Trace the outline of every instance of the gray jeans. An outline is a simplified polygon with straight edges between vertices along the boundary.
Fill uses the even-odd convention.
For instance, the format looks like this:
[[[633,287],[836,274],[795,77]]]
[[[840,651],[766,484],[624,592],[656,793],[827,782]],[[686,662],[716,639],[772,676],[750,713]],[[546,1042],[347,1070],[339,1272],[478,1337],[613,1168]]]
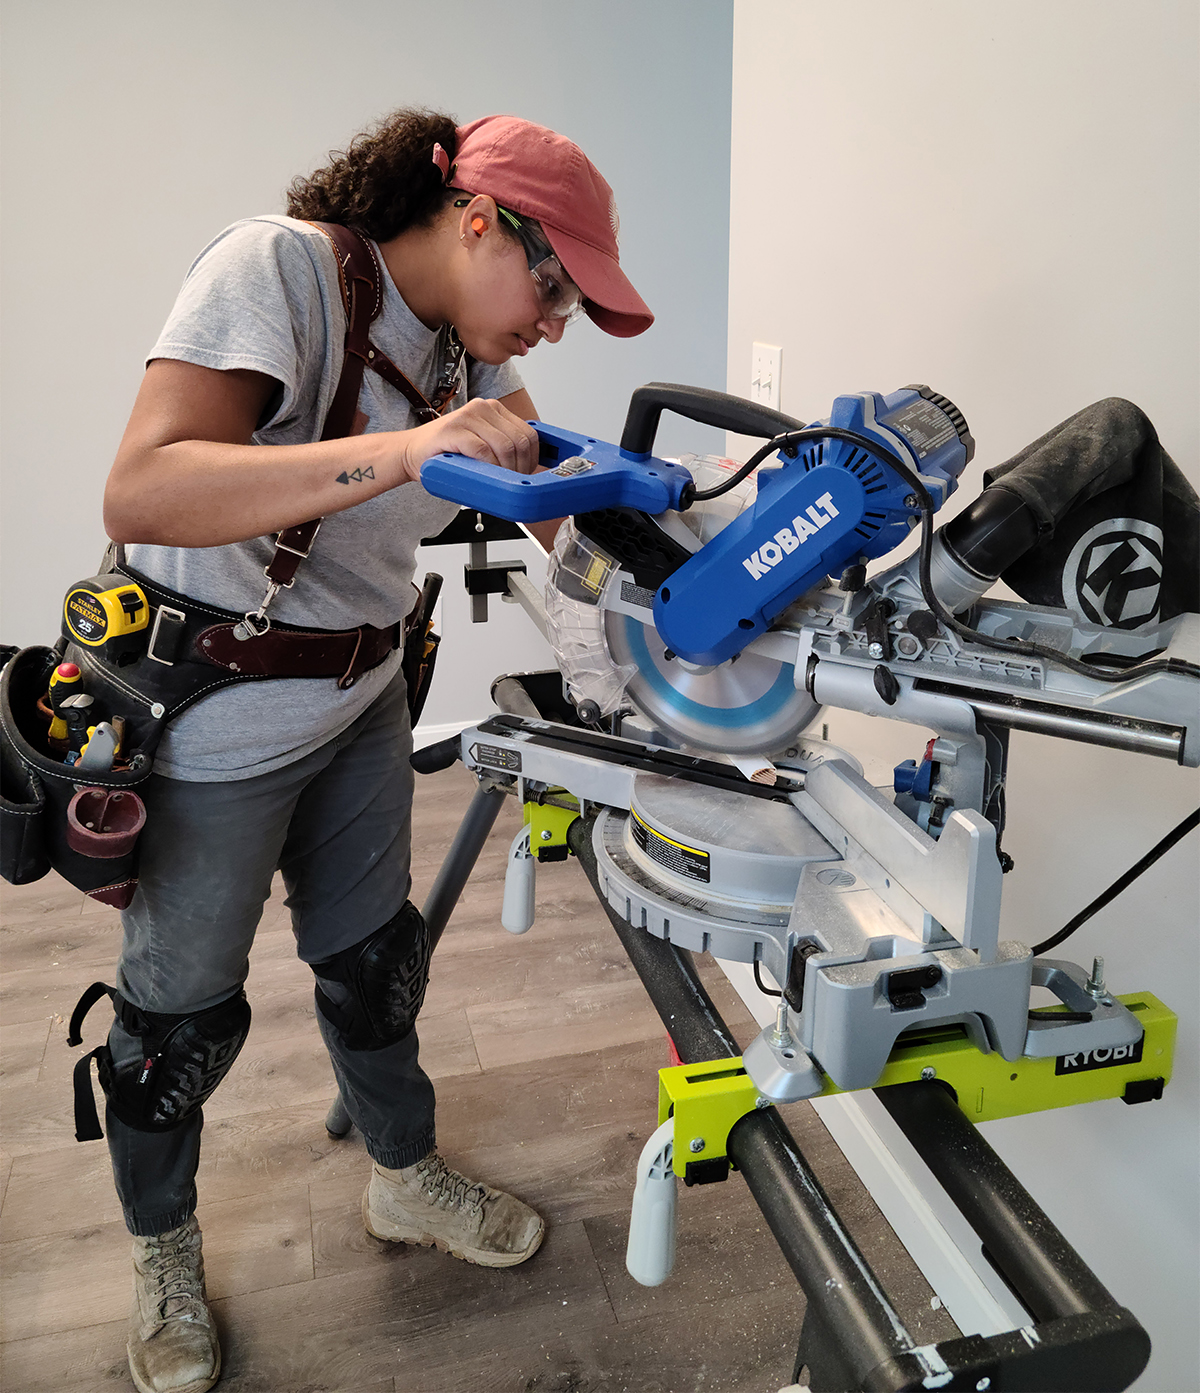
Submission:
[[[133,1005],[151,1012],[190,1013],[215,1004],[235,993],[248,976],[248,954],[276,868],[282,872],[300,959],[316,963],[360,941],[391,919],[408,897],[412,794],[411,735],[403,680],[398,676],[378,700],[338,737],[298,761],[253,779],[218,783],[192,783],[152,776],[146,786],[147,823],[140,842],[138,890],[123,918],[124,942],[118,977],[119,990]],[[327,1021],[316,1014],[343,1098],[372,1158],[391,1168],[414,1164],[435,1144],[433,1086],[419,1066],[417,1032],[380,1051],[349,1051]],[[165,1134],[139,1131],[124,1125],[109,1108],[106,1129],[116,1185],[129,1230],[139,1236],[163,1232],[185,1221],[195,1209],[202,1111]],[[108,1043],[116,1061],[140,1055],[140,1041],[114,1022]]]

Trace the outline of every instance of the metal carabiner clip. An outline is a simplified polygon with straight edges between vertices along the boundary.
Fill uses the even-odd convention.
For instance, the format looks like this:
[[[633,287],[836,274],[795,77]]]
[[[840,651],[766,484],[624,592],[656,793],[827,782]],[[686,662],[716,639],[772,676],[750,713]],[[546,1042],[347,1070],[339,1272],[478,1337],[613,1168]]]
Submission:
[[[269,581],[264,597],[257,611],[247,611],[244,616],[233,628],[232,633],[236,640],[243,641],[262,636],[271,628],[271,619],[265,612],[282,587],[277,582]]]

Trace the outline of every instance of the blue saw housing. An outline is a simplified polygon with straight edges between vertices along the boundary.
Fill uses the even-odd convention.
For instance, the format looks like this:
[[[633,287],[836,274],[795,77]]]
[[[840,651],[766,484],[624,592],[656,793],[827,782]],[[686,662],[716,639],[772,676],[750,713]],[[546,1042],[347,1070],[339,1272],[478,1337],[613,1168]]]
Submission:
[[[795,460],[781,455],[781,468],[759,468],[757,500],[667,579],[656,594],[653,609],[655,624],[667,647],[688,661],[711,666],[729,659],[765,630],[787,605],[828,576],[890,552],[904,540],[920,513],[911,485],[869,443],[874,442],[893,453],[920,478],[938,509],[949,495],[971,455],[968,435],[942,407],[910,387],[890,394],[862,393],[836,398],[829,420],[813,424],[854,432],[867,443],[859,444],[831,437],[806,441]]]
[[[445,453],[430,457],[421,467],[421,483],[431,494],[516,522],[537,522],[610,507],[631,507],[652,515],[679,508],[685,487],[692,481],[686,468],[654,456],[633,456],[606,442],[533,421],[540,443],[539,457],[547,472],[523,475],[458,454]]]
[[[856,442],[830,436],[805,438],[793,458],[781,452],[779,467],[761,466],[756,501],[661,583],[653,603],[654,625],[672,653],[696,664],[717,665],[741,651],[794,600],[830,575],[890,552],[905,539],[921,514],[912,485],[884,456],[889,451],[920,479],[937,509],[946,501],[974,450],[962,413],[927,388],[907,387],[888,394],[868,392],[838,396],[828,419],[806,428],[806,434],[827,427],[854,433]],[[651,455],[635,455],[603,441],[534,422],[546,471],[529,477],[453,453],[431,457],[421,468],[421,483],[434,495],[514,521],[532,522],[612,508],[631,508],[653,516],[690,502],[691,474],[683,467]]]

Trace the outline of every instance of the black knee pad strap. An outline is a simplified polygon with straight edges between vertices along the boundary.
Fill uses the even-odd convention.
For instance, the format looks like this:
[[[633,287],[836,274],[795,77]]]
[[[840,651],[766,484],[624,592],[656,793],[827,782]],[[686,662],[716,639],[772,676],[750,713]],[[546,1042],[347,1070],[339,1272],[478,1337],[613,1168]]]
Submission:
[[[83,994],[71,1018],[68,1044],[81,1044],[80,1029],[84,1016],[101,996],[109,995],[122,1028],[142,1042],[139,1057],[117,1064],[107,1042],[78,1061],[74,1071],[76,1140],[98,1140],[102,1135],[90,1079],[90,1063],[95,1059],[100,1084],[115,1115],[125,1124],[139,1131],[164,1132],[173,1129],[202,1106],[231,1068],[247,1036],[252,1013],[244,991],[200,1012],[177,1014],[145,1012],[134,1007],[114,988],[96,982]]]
[[[414,1026],[426,992],[431,951],[429,933],[422,916],[411,902],[406,902],[399,913],[368,937],[326,960],[311,965],[318,980],[315,992],[318,1011],[332,1024],[350,1050],[373,1050],[388,1047],[407,1036]]]

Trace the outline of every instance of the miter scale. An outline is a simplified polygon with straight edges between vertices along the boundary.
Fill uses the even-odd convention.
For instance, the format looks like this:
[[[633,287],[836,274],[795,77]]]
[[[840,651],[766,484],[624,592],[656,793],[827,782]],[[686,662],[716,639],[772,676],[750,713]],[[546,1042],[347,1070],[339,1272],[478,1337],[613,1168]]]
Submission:
[[[533,923],[536,861],[577,854],[673,1034],[689,1008],[660,1000],[656,974],[685,971],[661,958],[680,947],[750,964],[775,982],[780,1013],[732,1068],[704,1080],[663,1078],[659,1128],[644,1154],[630,1248],[630,1271],[653,1284],[670,1270],[669,1207],[650,1198],[672,1173],[691,1181],[722,1178],[732,1157],[750,1178],[756,1163],[738,1151],[751,1113],[776,1102],[937,1077],[951,1084],[971,1122],[1097,1097],[1154,1098],[1169,1078],[1174,1017],[1148,993],[1114,996],[1100,973],[999,938],[1007,737],[1013,727],[1200,764],[1196,708],[1200,616],[1185,613],[1135,632],[1093,624],[1068,611],[982,598],[1002,569],[1030,545],[1030,523],[1012,494],[991,488],[935,536],[931,517],[954,489],[975,445],[956,406],[926,386],[838,397],[827,420],[808,425],[724,395],[657,383],[635,393],[620,446],[538,424],[544,472],[524,477],[457,456],[436,456],[421,469],[426,489],[487,513],[525,523],[563,516],[543,599],[518,575],[509,586],[552,642],[563,682],[548,705],[546,675],[500,679],[493,691],[505,712],[467,731],[447,749],[478,774],[483,802],[515,792],[526,820],[510,851],[503,923],[521,933]],[[823,705],[892,717],[921,728],[889,791],[872,787],[854,757],[811,734]],[[710,458],[661,459],[651,452],[661,409],[770,441],[746,465]],[[699,1107],[685,1086],[696,1086],[725,1122],[709,1122],[682,1147],[674,1130]],[[867,581],[866,564],[896,549],[919,525],[919,551]],[[1047,988],[1059,1005],[1030,1010],[1033,988]],[[813,1304],[808,1268],[792,1263]],[[737,1053],[723,1037],[714,1057]]]

